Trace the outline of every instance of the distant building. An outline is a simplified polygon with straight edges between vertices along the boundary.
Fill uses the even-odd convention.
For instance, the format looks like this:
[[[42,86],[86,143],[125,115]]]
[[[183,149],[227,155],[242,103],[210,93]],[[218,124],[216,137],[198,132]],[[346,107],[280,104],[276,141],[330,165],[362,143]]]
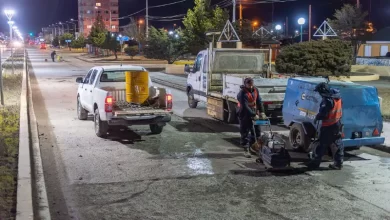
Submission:
[[[119,32],[119,19],[118,21],[119,11],[118,0],[78,0],[78,17],[80,33],[86,37],[89,35],[92,26],[98,14],[102,15],[105,25],[107,30],[111,32]]]
[[[361,46],[359,50],[358,56],[361,57],[383,57],[387,55],[390,50],[389,51],[390,45],[390,27],[385,27],[387,28],[382,29],[377,32],[368,40],[363,44]]]

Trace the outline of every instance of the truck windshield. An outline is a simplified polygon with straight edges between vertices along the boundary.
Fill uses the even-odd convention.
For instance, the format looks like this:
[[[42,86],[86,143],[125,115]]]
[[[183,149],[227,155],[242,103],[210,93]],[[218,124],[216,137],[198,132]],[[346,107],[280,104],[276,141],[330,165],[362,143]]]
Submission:
[[[245,73],[252,73],[261,72],[264,64],[265,54],[258,51],[244,51],[216,51],[214,60],[213,65],[213,72],[224,72]]]
[[[100,78],[100,82],[125,82],[125,71],[104,71]]]

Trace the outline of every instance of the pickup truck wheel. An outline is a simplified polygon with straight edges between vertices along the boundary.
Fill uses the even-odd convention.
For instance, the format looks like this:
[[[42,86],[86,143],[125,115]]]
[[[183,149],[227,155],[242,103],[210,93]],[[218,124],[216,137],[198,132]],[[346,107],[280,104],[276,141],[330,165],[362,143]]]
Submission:
[[[151,124],[149,125],[150,127],[151,133],[154,134],[160,134],[162,131],[164,126],[161,126],[157,124]]]
[[[302,125],[296,123],[291,126],[289,136],[289,140],[294,151],[300,149],[305,151],[306,152],[310,151],[310,138],[306,135],[302,126]]]
[[[80,98],[78,96],[77,101],[77,111],[78,119],[81,120],[87,120],[88,116],[88,112],[83,108],[80,102]]]
[[[97,109],[96,108],[94,116],[94,120],[95,134],[99,137],[103,137],[107,136],[108,129],[109,127],[107,122],[105,121],[101,121],[100,118],[99,110]]]
[[[195,99],[194,96],[193,92],[194,91],[190,90],[187,95],[188,97],[188,104],[190,108],[196,108],[198,103]]]

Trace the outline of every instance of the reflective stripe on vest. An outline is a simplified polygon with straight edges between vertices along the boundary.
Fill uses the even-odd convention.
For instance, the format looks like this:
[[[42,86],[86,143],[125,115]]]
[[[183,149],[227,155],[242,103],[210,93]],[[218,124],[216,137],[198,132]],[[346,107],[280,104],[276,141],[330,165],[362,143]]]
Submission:
[[[256,101],[258,97],[257,89],[254,89],[254,97],[253,97],[251,92],[247,91],[248,101],[249,108],[250,107],[254,109],[256,108]],[[239,109],[241,105],[239,101],[238,104]]]
[[[333,99],[334,103],[334,107],[332,109],[328,114],[326,118],[322,122],[322,126],[330,126],[340,121],[340,120],[342,116],[342,101],[341,99],[335,100],[337,99]]]

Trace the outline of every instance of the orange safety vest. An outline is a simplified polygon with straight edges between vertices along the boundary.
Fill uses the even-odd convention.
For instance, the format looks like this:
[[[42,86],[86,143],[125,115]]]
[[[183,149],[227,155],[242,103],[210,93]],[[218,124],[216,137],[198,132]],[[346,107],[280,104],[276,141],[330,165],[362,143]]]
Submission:
[[[341,99],[335,100],[337,99],[333,99],[334,101],[334,106],[330,112],[329,112],[327,116],[322,122],[322,126],[330,126],[340,121],[340,120],[342,116],[342,101]]]
[[[258,97],[257,89],[254,88],[254,97],[253,97],[251,92],[247,91],[248,101],[249,108],[250,107],[254,109],[256,108],[256,101]],[[239,109],[241,105],[239,101],[238,104]]]

